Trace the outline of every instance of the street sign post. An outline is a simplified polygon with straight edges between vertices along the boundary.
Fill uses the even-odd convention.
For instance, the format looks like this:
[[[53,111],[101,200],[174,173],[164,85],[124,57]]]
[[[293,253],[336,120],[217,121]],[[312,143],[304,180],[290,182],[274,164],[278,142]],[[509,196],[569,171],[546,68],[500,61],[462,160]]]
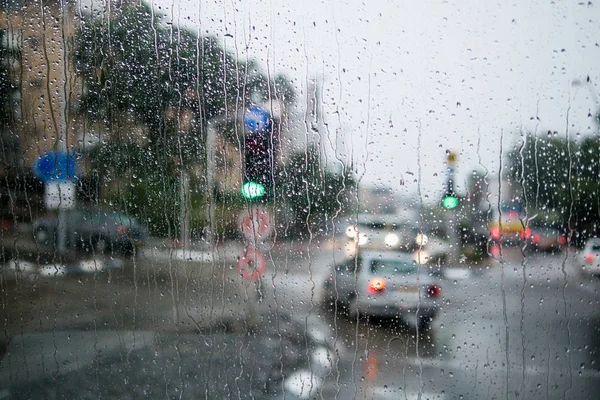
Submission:
[[[253,247],[248,247],[242,254],[238,262],[238,273],[246,280],[254,282],[258,281],[266,271],[267,267],[267,259],[263,253]]]
[[[76,190],[74,180],[77,179],[77,163],[74,155],[64,152],[47,152],[42,154],[32,167],[33,173],[44,183],[45,189],[45,205],[47,209],[58,209],[58,221],[57,248],[60,253],[66,252],[67,233],[66,224],[66,215],[64,210],[70,209],[75,207],[76,199]]]
[[[259,133],[264,131],[268,128],[269,124],[269,120],[270,116],[268,111],[263,108],[256,105],[252,105],[249,109],[245,111],[243,118],[244,124],[247,130],[253,133]]]
[[[70,181],[60,181],[52,182],[53,181],[45,183],[45,205],[47,209],[54,210],[67,210],[75,207],[76,188],[74,183]]]
[[[77,164],[75,156],[73,154],[58,152],[47,152],[42,154],[32,167],[33,172],[43,183],[61,181],[72,181],[77,178]]]
[[[239,220],[240,226],[240,230],[246,240],[247,240],[251,243],[255,243],[262,242],[270,236],[272,230],[270,218],[268,211],[262,207],[252,207],[245,210],[241,213]]]

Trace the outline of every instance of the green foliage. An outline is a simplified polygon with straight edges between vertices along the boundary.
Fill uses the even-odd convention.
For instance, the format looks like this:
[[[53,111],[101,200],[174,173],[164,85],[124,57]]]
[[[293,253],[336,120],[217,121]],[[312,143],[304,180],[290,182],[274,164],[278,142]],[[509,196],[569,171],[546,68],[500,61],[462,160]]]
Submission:
[[[294,99],[293,89],[284,76],[278,75],[271,83],[255,62],[238,61],[235,56],[223,49],[219,40],[213,36],[197,37],[196,33],[183,29],[167,29],[147,5],[127,6],[111,19],[110,25],[104,20],[91,19],[85,22],[77,35],[75,56],[77,71],[84,79],[86,90],[81,102],[81,108],[92,120],[113,123],[121,117],[134,117],[137,121],[147,125],[154,140],[158,140],[157,135],[168,129],[165,112],[171,108],[191,110],[200,127],[208,120],[232,110],[235,105],[241,108],[254,97],[262,99],[275,98],[290,101]]]
[[[524,147],[512,150],[509,154],[509,177],[514,180],[523,184],[530,214],[534,211],[541,213],[540,218],[552,215],[560,219],[559,223],[565,226],[569,225],[574,229],[594,229],[600,222],[600,141],[595,137],[586,137],[579,140],[571,140],[549,133],[548,136],[539,136],[527,135]]]
[[[83,79],[84,90],[79,106],[83,115],[97,126],[103,126],[109,132],[102,145],[89,155],[91,170],[96,172],[105,197],[124,203],[132,213],[147,223],[153,234],[177,234],[180,207],[178,193],[172,190],[181,171],[205,162],[205,127],[210,119],[228,114],[229,119],[254,99],[274,99],[288,103],[294,100],[294,89],[284,76],[278,74],[271,81],[254,61],[239,60],[223,48],[220,40],[212,36],[198,37],[196,33],[164,24],[161,19],[147,4],[127,5],[113,13],[110,20],[90,18],[83,21],[76,36],[74,56],[77,74]],[[199,223],[204,223],[205,196],[193,200],[192,218]],[[134,128],[138,131],[135,135],[130,131]]]
[[[310,231],[314,233],[316,229],[338,214],[343,215],[353,201],[351,197],[355,186],[354,181],[350,173],[346,175],[336,174],[326,168],[316,147],[310,145],[306,150],[293,153],[284,167],[280,167],[276,172],[275,197],[276,201],[285,202],[290,205],[294,215],[293,228],[296,234],[302,235]]]

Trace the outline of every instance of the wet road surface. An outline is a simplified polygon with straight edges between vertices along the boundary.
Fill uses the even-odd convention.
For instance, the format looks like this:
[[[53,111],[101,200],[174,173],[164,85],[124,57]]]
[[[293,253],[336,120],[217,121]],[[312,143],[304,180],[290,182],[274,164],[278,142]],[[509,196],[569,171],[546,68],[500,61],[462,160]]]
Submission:
[[[238,275],[235,261],[200,263],[141,258],[125,260],[122,269],[92,274],[2,281],[2,303],[0,312],[4,321],[3,339],[5,343],[16,335],[65,329],[153,330],[159,332],[190,333],[217,320],[243,331],[266,315],[273,317],[285,312],[304,319],[307,329],[319,331],[331,340],[340,356],[330,381],[329,396],[340,398],[398,399],[514,398],[573,399],[595,398],[600,388],[599,349],[600,310],[600,282],[580,275],[570,254],[534,254],[524,259],[516,249],[506,251],[501,261],[490,260],[477,266],[465,265],[446,270],[443,278],[441,311],[429,331],[418,333],[400,320],[351,319],[343,311],[320,301],[320,288],[334,256],[328,250],[279,249],[268,254],[269,268],[258,284],[245,281]]]

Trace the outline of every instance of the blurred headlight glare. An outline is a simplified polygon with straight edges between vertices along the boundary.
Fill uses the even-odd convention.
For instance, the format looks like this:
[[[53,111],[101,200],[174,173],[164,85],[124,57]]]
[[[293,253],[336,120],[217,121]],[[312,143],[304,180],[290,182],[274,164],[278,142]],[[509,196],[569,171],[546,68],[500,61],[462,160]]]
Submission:
[[[368,242],[368,235],[364,234],[360,234],[358,240],[358,244],[359,246],[363,246],[367,244]]]
[[[390,247],[394,247],[398,245],[400,240],[398,236],[397,235],[393,233],[390,233],[386,235],[384,241],[386,245]]]
[[[348,226],[345,232],[346,236],[350,238],[356,238],[356,237],[358,233],[356,226],[352,225],[350,226]]]
[[[284,389],[290,394],[299,399],[309,399],[315,396],[322,386],[322,379],[314,374],[313,372],[306,370],[300,370],[293,373],[286,378],[284,384]]]
[[[418,264],[426,264],[429,260],[429,255],[427,252],[423,251],[418,251],[418,250],[414,252],[413,257],[414,262],[416,262]]]
[[[423,246],[427,244],[428,240],[428,239],[427,235],[423,234],[418,234],[415,239],[415,243],[420,246]]]

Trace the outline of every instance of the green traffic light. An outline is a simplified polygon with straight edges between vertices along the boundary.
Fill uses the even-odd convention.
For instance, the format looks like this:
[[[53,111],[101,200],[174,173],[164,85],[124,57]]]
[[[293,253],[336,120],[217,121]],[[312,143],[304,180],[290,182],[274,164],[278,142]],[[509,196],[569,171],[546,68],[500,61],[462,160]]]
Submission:
[[[255,182],[249,181],[251,182],[246,182],[242,185],[241,190],[242,196],[246,199],[256,199],[262,197],[265,193],[265,188],[262,184]]]
[[[444,197],[442,201],[442,206],[447,209],[453,209],[455,208],[459,205],[459,201],[457,197],[448,195],[449,196]]]

